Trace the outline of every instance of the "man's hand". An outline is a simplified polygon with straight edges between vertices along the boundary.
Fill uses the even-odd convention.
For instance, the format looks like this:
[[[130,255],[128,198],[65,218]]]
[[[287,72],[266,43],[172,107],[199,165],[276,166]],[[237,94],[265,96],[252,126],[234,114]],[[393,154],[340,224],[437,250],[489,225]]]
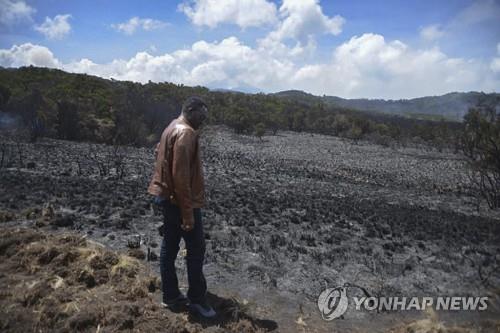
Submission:
[[[155,159],[157,158],[160,144],[160,142],[158,142],[155,146],[154,151],[154,155]]]
[[[194,227],[194,221],[191,221],[187,223],[186,224],[184,220],[183,220],[181,225],[181,229],[187,232],[191,231]]]

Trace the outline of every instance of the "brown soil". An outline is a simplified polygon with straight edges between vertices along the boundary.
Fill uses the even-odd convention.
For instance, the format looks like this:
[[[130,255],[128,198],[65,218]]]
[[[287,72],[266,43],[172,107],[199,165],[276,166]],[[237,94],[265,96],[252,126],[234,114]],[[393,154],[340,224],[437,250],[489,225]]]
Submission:
[[[99,244],[72,233],[53,235],[37,230],[22,228],[2,228],[0,246],[0,332],[106,332],[123,331],[146,332],[197,332],[205,330],[211,332],[265,332],[276,328],[276,324],[270,321],[256,319],[245,313],[243,306],[231,300],[209,295],[210,300],[219,314],[217,319],[210,322],[202,321],[185,311],[173,312],[163,309],[158,302],[160,293],[159,280],[147,267],[134,258],[107,250]]]

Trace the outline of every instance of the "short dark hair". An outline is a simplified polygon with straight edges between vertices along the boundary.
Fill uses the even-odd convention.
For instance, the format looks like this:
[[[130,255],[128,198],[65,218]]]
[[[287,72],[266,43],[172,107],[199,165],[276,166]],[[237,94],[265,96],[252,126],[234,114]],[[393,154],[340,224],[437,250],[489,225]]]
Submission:
[[[185,113],[189,113],[189,112],[198,110],[204,107],[208,108],[206,103],[200,97],[196,96],[191,96],[183,103],[182,108],[182,112]]]

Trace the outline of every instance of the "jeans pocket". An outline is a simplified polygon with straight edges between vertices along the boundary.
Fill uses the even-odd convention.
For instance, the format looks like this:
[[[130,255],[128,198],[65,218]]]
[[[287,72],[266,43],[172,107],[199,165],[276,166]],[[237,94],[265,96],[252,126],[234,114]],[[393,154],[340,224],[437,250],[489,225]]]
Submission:
[[[167,200],[161,197],[157,196],[153,198],[153,203],[158,206],[164,206],[164,205],[166,201]]]

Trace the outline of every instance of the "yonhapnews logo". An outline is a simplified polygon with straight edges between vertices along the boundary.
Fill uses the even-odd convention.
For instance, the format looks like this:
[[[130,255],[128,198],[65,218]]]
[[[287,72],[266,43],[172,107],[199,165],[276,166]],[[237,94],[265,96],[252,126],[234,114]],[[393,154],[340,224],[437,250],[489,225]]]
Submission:
[[[366,296],[364,297],[352,297],[354,304],[356,310],[375,311],[420,311],[431,307],[436,310],[445,311],[485,311],[488,307],[488,297],[441,296],[435,297],[380,297]],[[330,321],[340,317],[346,312],[349,304],[349,299],[347,295],[348,286],[342,286],[344,287],[328,288],[322,291],[317,300],[317,304],[323,320]]]
[[[347,293],[346,287],[339,287],[335,288],[327,288],[319,295],[317,304],[322,316],[323,320],[329,321],[339,317],[343,315],[346,311],[348,306],[348,302]]]

